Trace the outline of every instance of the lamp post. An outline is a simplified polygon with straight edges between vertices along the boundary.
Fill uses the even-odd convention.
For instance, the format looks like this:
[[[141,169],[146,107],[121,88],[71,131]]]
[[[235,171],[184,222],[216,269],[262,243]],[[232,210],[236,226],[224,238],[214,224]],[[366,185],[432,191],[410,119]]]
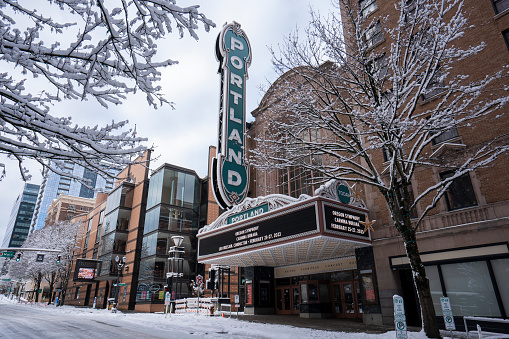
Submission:
[[[127,260],[128,259],[124,256],[121,261],[118,255],[115,258],[116,265],[117,271],[117,280],[115,298],[114,306],[112,310],[114,312],[118,311],[117,310],[119,295],[120,287],[119,285],[120,273],[124,267]]]
[[[184,247],[181,246],[184,238],[183,236],[171,236],[172,240],[175,245],[170,247],[169,252],[168,264],[167,283],[168,288],[171,294],[171,299],[173,303],[175,299],[180,299],[181,295],[182,284],[183,270],[184,252]],[[175,278],[175,291],[173,291],[173,278]],[[178,290],[178,296],[176,295]]]

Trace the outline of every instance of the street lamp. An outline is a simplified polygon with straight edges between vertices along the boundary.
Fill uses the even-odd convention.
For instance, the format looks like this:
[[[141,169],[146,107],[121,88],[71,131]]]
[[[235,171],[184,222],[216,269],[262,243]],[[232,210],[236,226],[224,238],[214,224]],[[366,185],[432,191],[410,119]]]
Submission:
[[[118,304],[119,295],[120,287],[119,285],[120,273],[124,267],[127,260],[128,259],[124,256],[121,262],[119,257],[118,254],[115,258],[116,265],[117,269],[117,280],[116,289],[114,306],[113,311],[116,312]]]
[[[182,290],[182,281],[183,274],[184,249],[185,248],[181,246],[184,238],[183,236],[171,236],[174,246],[171,246],[169,250],[167,281],[167,285],[172,297],[171,299],[180,299]],[[174,298],[173,287],[173,278],[176,278],[175,285],[175,292],[179,291],[177,298]]]

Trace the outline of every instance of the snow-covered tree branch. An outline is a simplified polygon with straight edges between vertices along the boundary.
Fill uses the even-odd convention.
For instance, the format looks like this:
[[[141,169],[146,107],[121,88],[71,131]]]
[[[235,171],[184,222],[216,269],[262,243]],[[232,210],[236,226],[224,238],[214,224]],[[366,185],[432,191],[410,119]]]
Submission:
[[[215,24],[198,11],[198,6],[178,7],[175,0],[85,0],[25,1],[6,0],[0,2],[0,63],[6,71],[0,73],[0,152],[19,162],[21,175],[26,179],[27,173],[22,163],[26,159],[32,159],[55,170],[60,171],[51,161],[71,161],[105,175],[104,166],[128,164],[132,156],[138,154],[146,148],[139,143],[148,139],[135,136],[135,131],[126,129],[126,121],[112,123],[104,127],[83,127],[72,125],[71,118],[61,117],[64,112],[49,112],[53,103],[62,100],[85,100],[93,98],[106,108],[110,104],[120,104],[130,92],[143,91],[150,106],[156,107],[163,103],[172,104],[163,97],[158,81],[161,77],[161,68],[178,63],[170,59],[156,60],[157,43],[175,28],[182,38],[186,30],[193,38],[198,39],[196,31],[201,23],[207,32]],[[41,90],[33,91],[33,78]]]
[[[70,270],[70,262],[72,261],[74,253],[79,247],[79,242],[86,232],[84,224],[80,222],[75,223],[67,222],[58,222],[52,225],[48,225],[28,236],[20,250],[22,254],[19,262],[12,260],[9,269],[9,275],[14,278],[21,279],[32,280],[36,286],[35,290],[39,289],[38,285],[42,282],[42,278],[49,283],[51,293],[54,289],[54,285],[59,278],[63,283],[69,278]],[[44,254],[44,260],[41,262],[36,262],[37,253]],[[40,252],[32,251],[23,251],[23,248],[33,248],[42,249]],[[45,252],[43,249],[57,250],[60,252]],[[61,259],[57,262],[58,256]]]
[[[273,101],[265,102],[267,132],[255,140],[257,145],[251,160],[257,168],[263,170],[294,167],[301,167],[313,172],[315,182],[323,182],[333,178],[376,187],[383,196],[395,226],[404,241],[413,271],[423,311],[424,329],[430,338],[439,336],[428,284],[416,244],[416,232],[426,215],[432,210],[454,181],[470,172],[488,166],[509,149],[509,136],[506,131],[496,135],[478,134],[475,143],[464,144],[459,137],[454,143],[440,143],[451,135],[458,136],[458,131],[471,131],[477,124],[489,121],[495,126],[509,100],[507,93],[507,68],[483,76],[461,73],[465,63],[483,51],[484,43],[472,46],[461,40],[471,28],[461,0],[430,0],[398,1],[393,16],[383,18],[365,15],[357,0],[339,0],[343,21],[338,11],[325,18],[311,12],[311,24],[301,39],[297,33],[290,35],[278,53],[273,51],[274,66],[283,76],[271,87]],[[413,200],[412,180],[419,169],[447,171],[451,174],[424,188],[421,184]],[[422,207],[417,218],[411,218],[418,203]]]

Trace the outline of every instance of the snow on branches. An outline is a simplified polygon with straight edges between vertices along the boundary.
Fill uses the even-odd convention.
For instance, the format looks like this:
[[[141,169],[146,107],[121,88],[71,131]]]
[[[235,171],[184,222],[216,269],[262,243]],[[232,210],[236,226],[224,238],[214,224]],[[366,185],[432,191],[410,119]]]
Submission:
[[[374,186],[400,210],[408,188],[417,168],[436,168],[440,171],[451,170],[456,174],[420,191],[406,208],[411,211],[425,196],[429,196],[418,223],[435,206],[453,180],[464,174],[489,164],[509,148],[507,131],[494,135],[477,135],[475,142],[468,145],[456,144],[457,156],[442,157],[435,149],[437,141],[454,134],[461,128],[470,129],[491,119],[500,119],[503,115],[502,107],[509,101],[509,97],[504,89],[507,70],[503,68],[492,74],[474,77],[466,64],[481,54],[486,45],[483,41],[473,47],[461,39],[474,28],[467,20],[468,15],[462,0],[427,0],[397,1],[394,15],[382,18],[366,13],[357,0],[339,0],[343,16],[335,12],[324,18],[312,11],[310,25],[303,38],[296,33],[289,36],[278,53],[272,51],[274,67],[283,74],[271,87],[260,107],[257,120],[265,120],[266,132],[255,140],[257,145],[251,160],[255,166],[262,170],[297,166],[314,172],[314,181],[326,181],[332,178]],[[401,215],[392,209],[394,221]]]
[[[161,77],[160,69],[177,62],[172,60],[156,60],[157,42],[176,27],[181,38],[186,30],[193,38],[198,39],[196,31],[200,22],[207,31],[216,25],[197,10],[198,6],[178,7],[175,0],[118,0],[114,1],[94,0],[64,0],[30,1],[2,0],[0,4],[0,64],[13,71],[0,72],[0,152],[19,162],[22,176],[28,178],[22,163],[23,159],[33,159],[44,165],[50,165],[50,161],[71,161],[105,175],[104,165],[117,166],[129,163],[131,156],[138,154],[145,149],[139,144],[147,139],[136,136],[133,131],[123,131],[127,122],[112,123],[104,127],[81,127],[72,125],[70,118],[59,118],[49,113],[51,104],[64,99],[81,100],[94,97],[102,106],[122,103],[128,93],[143,91],[149,104],[155,107],[168,102],[162,95],[161,88],[157,83]],[[30,75],[43,83],[43,89],[36,94],[25,87]]]

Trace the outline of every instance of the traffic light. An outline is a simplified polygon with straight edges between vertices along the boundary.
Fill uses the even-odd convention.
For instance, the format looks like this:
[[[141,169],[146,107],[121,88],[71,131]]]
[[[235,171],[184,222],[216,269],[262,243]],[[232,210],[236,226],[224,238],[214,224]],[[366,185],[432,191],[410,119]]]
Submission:
[[[165,285],[164,288],[164,292],[166,292],[164,293],[169,292],[169,288],[168,285]]]
[[[16,261],[19,262],[21,257],[21,253],[17,253],[16,257]]]
[[[60,263],[61,259],[61,255],[57,255],[57,259],[56,262],[57,264]]]

